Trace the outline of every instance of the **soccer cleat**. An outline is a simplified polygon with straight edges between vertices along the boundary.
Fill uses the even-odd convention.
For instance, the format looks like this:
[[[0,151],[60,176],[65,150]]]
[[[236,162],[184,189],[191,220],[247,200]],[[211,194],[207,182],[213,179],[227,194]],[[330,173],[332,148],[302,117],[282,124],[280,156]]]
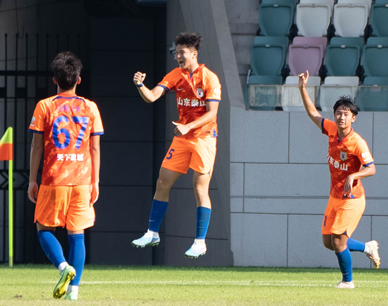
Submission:
[[[145,235],[138,239],[132,241],[131,245],[137,248],[143,248],[146,246],[158,246],[160,242],[159,234],[155,233],[157,234],[157,237],[154,237],[152,232],[147,232]]]
[[[192,259],[195,259],[206,254],[207,249],[205,243],[199,243],[196,241],[195,240],[193,244],[190,248],[190,249],[185,252],[185,256]]]
[[[378,245],[377,241],[373,240],[366,243],[368,245],[369,249],[369,253],[366,254],[367,257],[372,261],[374,268],[375,269],[379,269],[380,263],[380,259],[378,251]]]
[[[66,294],[65,299],[66,300],[76,301],[78,298],[77,294],[74,293],[74,292],[70,292]]]
[[[342,281],[338,283],[335,287],[335,288],[342,289],[354,289],[355,287],[353,281],[347,282]]]
[[[67,265],[65,269],[61,272],[61,276],[59,281],[56,286],[53,292],[53,296],[55,299],[59,299],[64,295],[66,294],[70,281],[75,278],[76,273],[75,269],[71,266]]]

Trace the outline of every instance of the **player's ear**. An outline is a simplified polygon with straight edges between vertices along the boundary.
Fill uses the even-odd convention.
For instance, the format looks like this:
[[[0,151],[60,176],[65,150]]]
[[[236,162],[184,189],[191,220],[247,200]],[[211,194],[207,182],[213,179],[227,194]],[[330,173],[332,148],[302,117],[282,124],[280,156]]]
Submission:
[[[57,81],[55,77],[53,77],[53,82],[56,86],[57,85]]]
[[[78,84],[82,83],[81,82],[81,77],[79,77],[77,83]]]

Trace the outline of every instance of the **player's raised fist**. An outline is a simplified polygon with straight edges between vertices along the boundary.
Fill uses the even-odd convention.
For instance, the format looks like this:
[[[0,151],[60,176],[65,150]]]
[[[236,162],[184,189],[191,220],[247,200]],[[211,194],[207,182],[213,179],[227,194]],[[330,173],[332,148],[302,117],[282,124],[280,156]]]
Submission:
[[[133,81],[135,84],[136,85],[142,84],[146,76],[146,74],[141,72],[136,72],[134,75]]]
[[[309,77],[309,73],[307,69],[305,73],[302,73],[298,75],[299,79],[298,83],[298,87],[301,88],[305,87],[307,83]]]

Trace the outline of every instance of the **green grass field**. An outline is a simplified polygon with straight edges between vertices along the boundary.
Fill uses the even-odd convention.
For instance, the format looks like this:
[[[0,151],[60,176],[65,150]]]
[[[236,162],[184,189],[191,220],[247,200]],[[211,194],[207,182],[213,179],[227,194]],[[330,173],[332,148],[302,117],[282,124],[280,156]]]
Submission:
[[[262,268],[245,268],[241,267],[209,268],[148,267],[116,266],[86,266],[80,288],[79,301],[73,302],[63,300],[53,300],[52,291],[59,278],[59,273],[50,265],[20,265],[10,268],[6,265],[0,265],[0,305],[55,305],[73,303],[81,305],[219,305],[361,305],[388,305],[388,270],[354,270],[354,280],[357,287],[353,290],[343,290],[335,289],[334,285],[341,279],[339,269]]]

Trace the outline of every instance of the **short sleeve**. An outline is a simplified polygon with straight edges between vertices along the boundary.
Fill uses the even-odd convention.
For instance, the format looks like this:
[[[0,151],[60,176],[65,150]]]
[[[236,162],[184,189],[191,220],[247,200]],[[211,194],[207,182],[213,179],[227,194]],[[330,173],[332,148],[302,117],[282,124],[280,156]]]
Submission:
[[[337,131],[337,125],[332,121],[328,119],[324,118],[322,118],[322,133],[328,136],[335,135],[335,134]]]
[[[44,132],[44,127],[45,119],[47,112],[47,106],[46,108],[43,102],[44,101],[39,101],[35,108],[33,115],[33,116],[30,123],[29,130],[31,132],[43,134]]]
[[[94,116],[94,120],[93,125],[91,129],[91,136],[102,135],[104,134],[104,131],[102,122],[101,118],[100,113],[96,104],[92,102],[91,107]]]
[[[163,87],[166,91],[170,91],[171,89],[175,88],[177,81],[178,78],[177,78],[175,69],[166,75],[165,76],[162,81],[158,83],[158,87],[159,86]]]
[[[374,160],[371,154],[368,146],[365,140],[363,139],[359,139],[357,142],[357,149],[355,153],[363,166],[367,166],[374,163]]]
[[[221,85],[218,78],[215,74],[209,74],[207,78],[208,78],[207,82],[206,91],[206,98],[205,96],[206,101],[211,101],[220,102],[221,100]]]

